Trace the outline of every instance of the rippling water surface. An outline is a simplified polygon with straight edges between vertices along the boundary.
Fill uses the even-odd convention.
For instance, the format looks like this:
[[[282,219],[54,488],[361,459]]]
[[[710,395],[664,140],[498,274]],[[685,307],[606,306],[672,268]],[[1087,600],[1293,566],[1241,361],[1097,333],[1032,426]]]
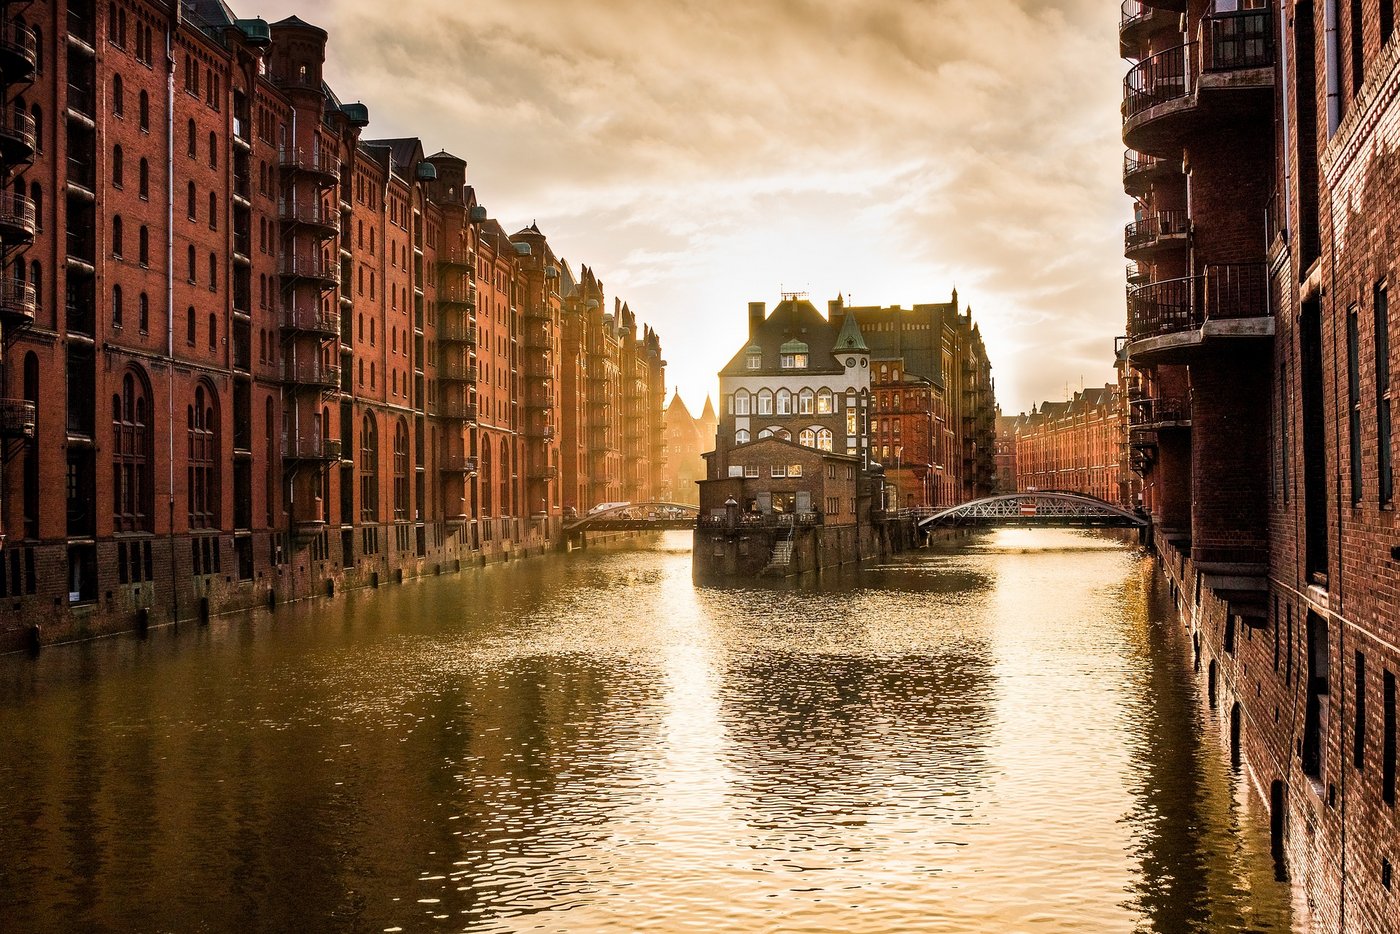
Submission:
[[[317,930],[941,932],[1211,932],[1299,930],[1269,858],[1266,815],[1233,774],[1202,711],[1185,637],[1169,619],[1147,558],[1111,539],[1064,531],[1004,531],[815,582],[699,588],[691,583],[687,534],[668,534],[652,550],[594,551],[410,583],[213,623],[48,650],[38,659],[0,657],[0,927],[8,931],[313,931]]]

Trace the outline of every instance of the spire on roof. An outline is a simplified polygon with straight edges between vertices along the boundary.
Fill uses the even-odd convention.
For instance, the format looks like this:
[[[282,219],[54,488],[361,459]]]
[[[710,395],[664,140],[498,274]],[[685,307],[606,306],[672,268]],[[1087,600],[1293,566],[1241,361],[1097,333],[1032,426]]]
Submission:
[[[845,314],[840,332],[833,347],[833,353],[853,351],[868,353],[869,349],[858,325],[855,314]]]

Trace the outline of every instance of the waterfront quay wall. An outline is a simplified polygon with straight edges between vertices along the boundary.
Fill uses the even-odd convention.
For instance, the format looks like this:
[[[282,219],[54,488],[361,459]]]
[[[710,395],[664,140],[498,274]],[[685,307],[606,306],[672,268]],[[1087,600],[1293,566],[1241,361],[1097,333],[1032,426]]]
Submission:
[[[700,527],[695,531],[692,564],[694,578],[698,580],[768,576],[794,576],[867,560],[877,560],[914,547],[916,538],[913,520],[898,519],[847,525],[798,525],[794,527],[768,524]],[[793,545],[790,561],[784,566],[770,567],[778,543],[789,540]]]
[[[206,562],[203,553],[195,554],[206,538],[181,536],[98,543],[101,580],[124,582],[104,589],[94,601],[78,604],[50,594],[12,596],[0,600],[0,653],[81,640],[311,598],[418,577],[428,576],[557,551],[563,536],[559,518],[497,519],[427,530],[420,554],[415,536],[394,534],[394,525],[379,529],[378,541],[407,542],[407,549],[389,548],[378,554],[366,554],[358,547],[365,539],[364,528],[353,529],[353,557],[347,564],[340,534],[320,534],[291,553],[279,535],[253,533],[254,569],[240,564],[229,541],[210,551],[219,558],[211,573],[195,573],[196,562]],[[6,549],[11,561],[62,574],[68,561],[64,544]]]
[[[1267,590],[1234,591],[1208,567],[1192,560],[1190,540],[1158,530],[1152,545],[1179,623],[1191,635],[1204,712],[1217,721],[1225,752],[1243,777],[1247,790],[1269,813],[1275,866],[1301,889],[1311,931],[1341,934],[1376,934],[1400,930],[1400,905],[1394,873],[1400,829],[1382,786],[1387,771],[1384,726],[1394,730],[1394,712],[1386,713],[1378,672],[1369,695],[1373,710],[1359,710],[1355,697],[1339,676],[1320,686],[1310,672],[1308,630],[1319,619],[1308,598],[1271,579]],[[1381,667],[1394,649],[1377,644],[1362,627],[1333,615],[1327,620],[1337,636],[1325,643],[1330,671],[1352,673],[1351,655],[1366,655]],[[1308,748],[1309,692],[1324,687],[1312,716],[1322,724],[1315,763]]]

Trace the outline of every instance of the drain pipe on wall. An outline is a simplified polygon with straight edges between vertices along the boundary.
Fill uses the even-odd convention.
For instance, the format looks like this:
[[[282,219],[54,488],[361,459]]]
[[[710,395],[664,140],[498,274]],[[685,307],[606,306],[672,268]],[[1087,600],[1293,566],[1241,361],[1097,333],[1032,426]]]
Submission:
[[[174,397],[175,393],[175,376],[173,342],[174,287],[173,268],[174,234],[174,191],[173,164],[175,85],[175,61],[173,51],[173,35],[182,20],[181,0],[171,0],[172,17],[165,34],[165,50],[167,77],[166,150],[166,207],[167,211],[166,242],[166,272],[167,364],[169,376],[168,395],[168,516],[169,560],[171,581],[172,621],[178,622],[179,595],[175,550],[175,437],[176,431]]]

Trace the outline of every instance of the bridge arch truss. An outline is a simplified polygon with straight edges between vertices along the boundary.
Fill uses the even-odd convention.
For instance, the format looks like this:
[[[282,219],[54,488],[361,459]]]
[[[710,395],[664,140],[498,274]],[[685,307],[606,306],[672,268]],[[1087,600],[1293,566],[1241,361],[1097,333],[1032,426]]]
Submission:
[[[1113,527],[1139,528],[1148,524],[1146,518],[1101,499],[1087,494],[1064,491],[1042,491],[998,495],[968,502],[924,516],[917,523],[921,533],[943,527],[1008,525],[1015,526]]]

